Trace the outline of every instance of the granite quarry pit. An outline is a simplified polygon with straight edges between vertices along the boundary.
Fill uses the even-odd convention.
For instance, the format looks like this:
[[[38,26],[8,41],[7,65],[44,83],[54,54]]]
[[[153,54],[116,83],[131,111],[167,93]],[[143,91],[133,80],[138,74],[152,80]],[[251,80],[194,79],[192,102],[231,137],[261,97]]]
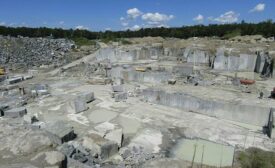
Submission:
[[[74,42],[63,39],[43,39],[0,37],[0,44],[0,65],[5,68],[5,74],[1,76],[0,97],[0,130],[1,134],[0,143],[0,168],[23,167],[58,167],[63,168],[72,167],[158,167],[162,166],[169,167],[237,167],[237,162],[234,158],[236,152],[245,150],[249,148],[257,148],[267,151],[275,152],[275,132],[274,128],[275,110],[275,100],[271,96],[275,83],[273,76],[273,62],[275,50],[267,42],[250,43],[241,41],[237,42],[209,38],[173,39],[154,38],[156,40],[136,39],[126,39],[132,42],[128,45],[113,43],[104,44],[97,40],[98,49],[87,55],[77,56],[78,52],[71,50],[75,46]],[[8,43],[17,44],[18,39],[24,44],[27,51],[21,52],[6,48],[1,44]],[[35,59],[28,59],[28,64],[24,65],[20,64],[24,59],[24,53],[30,56],[35,56]],[[6,58],[11,55],[10,59]]]

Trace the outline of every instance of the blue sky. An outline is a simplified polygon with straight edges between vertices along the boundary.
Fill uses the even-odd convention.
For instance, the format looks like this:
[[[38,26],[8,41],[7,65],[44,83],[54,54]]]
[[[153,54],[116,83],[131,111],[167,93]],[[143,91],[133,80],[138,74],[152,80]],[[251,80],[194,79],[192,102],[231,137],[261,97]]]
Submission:
[[[0,0],[0,25],[13,26],[41,27],[39,26],[53,27],[88,29],[92,31],[117,30],[131,29],[136,30],[142,27],[157,27],[161,26],[172,27],[178,26],[199,24],[220,23],[220,24],[238,22],[242,20],[249,22],[257,22],[269,19],[275,20],[275,0],[186,0]]]

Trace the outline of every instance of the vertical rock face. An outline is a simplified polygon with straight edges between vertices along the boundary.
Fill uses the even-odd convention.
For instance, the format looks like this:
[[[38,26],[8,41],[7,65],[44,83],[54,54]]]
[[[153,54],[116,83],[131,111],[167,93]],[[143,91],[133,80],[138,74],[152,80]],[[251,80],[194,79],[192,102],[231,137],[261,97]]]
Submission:
[[[229,53],[231,54],[226,54],[226,50],[230,51],[234,49],[227,49],[223,47],[221,47],[217,49],[216,56],[214,62],[214,69],[217,70],[235,71],[239,71],[254,72],[259,73],[264,77],[270,77],[273,71],[273,61],[271,57],[269,56],[268,52],[260,51],[258,51],[254,54],[246,54],[242,53],[238,54]]]
[[[232,103],[206,99],[195,96],[190,95],[183,92],[167,92],[163,90],[153,89],[152,87],[147,89],[143,90],[143,94],[146,101],[157,104],[159,104],[186,110],[195,112],[210,116],[239,122],[254,125],[263,127],[268,125],[268,120],[270,113],[270,108],[266,107],[261,107],[249,105],[241,104],[236,104]]]
[[[128,48],[122,48],[124,47],[118,48],[111,48],[113,47],[103,48],[101,49],[97,52],[96,57],[98,61],[102,61],[107,60],[111,62],[124,61],[129,62],[138,60],[142,60],[157,59],[162,56],[164,55],[164,51],[163,47],[155,46],[132,46]]]
[[[209,63],[210,59],[210,55],[207,52],[200,49],[191,49],[187,55],[186,54],[187,58],[187,62],[192,63]]]
[[[0,36],[0,65],[3,65],[12,67],[17,68],[21,67],[24,68],[33,66],[50,65],[50,64],[61,65],[65,63],[67,58],[66,55],[71,49],[74,45],[74,42],[69,40],[63,39],[38,38],[28,38],[24,37],[20,38]]]
[[[254,71],[256,64],[256,60],[257,56],[253,54],[253,55],[244,54],[240,54],[239,69],[237,70],[244,71]]]

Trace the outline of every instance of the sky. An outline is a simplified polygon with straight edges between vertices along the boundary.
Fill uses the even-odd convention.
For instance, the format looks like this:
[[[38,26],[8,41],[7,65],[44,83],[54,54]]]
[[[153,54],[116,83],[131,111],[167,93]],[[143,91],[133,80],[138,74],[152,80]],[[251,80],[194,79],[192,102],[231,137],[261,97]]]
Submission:
[[[270,19],[275,20],[275,0],[0,0],[0,25],[19,27],[23,26],[28,27],[55,27],[67,29],[71,28],[76,29],[86,29],[92,31],[98,31],[113,30],[113,31],[130,29],[133,30],[139,30],[140,28],[155,27],[179,27],[188,25],[205,24],[205,25],[213,23],[222,24],[240,22],[244,20],[247,22],[258,22]]]

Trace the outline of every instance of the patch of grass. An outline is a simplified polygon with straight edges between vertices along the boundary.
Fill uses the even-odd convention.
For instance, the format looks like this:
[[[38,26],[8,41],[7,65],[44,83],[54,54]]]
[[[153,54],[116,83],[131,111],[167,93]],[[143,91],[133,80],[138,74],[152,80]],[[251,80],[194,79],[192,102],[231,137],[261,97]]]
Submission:
[[[115,43],[116,39],[114,38],[105,38],[100,40],[102,41],[100,42],[104,42],[102,43],[108,44],[110,42],[114,41]]]
[[[94,40],[90,40],[82,37],[78,38],[74,38],[73,40],[76,44],[77,46],[92,45],[96,45],[96,42]]]
[[[224,36],[223,35],[222,39],[229,39],[234,37],[242,35],[241,34],[241,30],[240,29],[236,29],[236,30],[226,32]]]
[[[275,168],[275,154],[274,152],[270,152],[264,151],[260,149],[254,148],[249,148],[248,150],[241,152],[240,153],[237,159],[240,164],[242,168]]]
[[[112,38],[111,37],[107,38],[101,39],[101,43],[102,42],[106,44],[108,44],[110,42],[118,42],[124,45],[128,45],[133,44],[129,41],[121,38]]]
[[[124,45],[129,45],[133,43],[129,41],[124,39],[121,39],[121,43]]]

